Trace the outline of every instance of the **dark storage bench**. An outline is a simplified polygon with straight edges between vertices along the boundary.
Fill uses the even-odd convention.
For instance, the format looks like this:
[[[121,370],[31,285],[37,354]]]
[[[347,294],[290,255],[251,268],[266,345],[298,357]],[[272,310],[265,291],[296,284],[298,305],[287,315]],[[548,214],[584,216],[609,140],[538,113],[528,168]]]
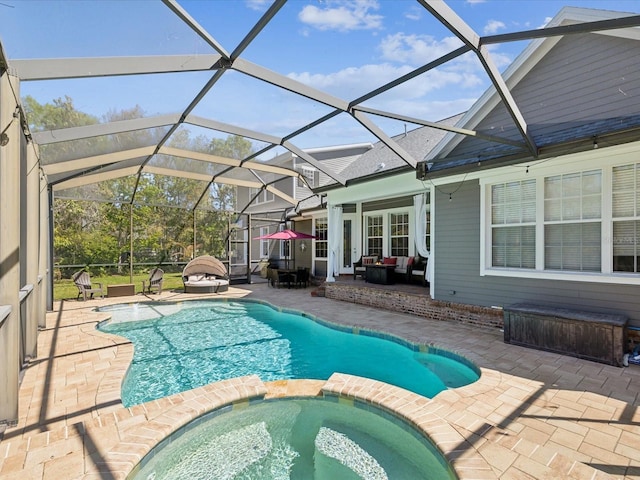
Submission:
[[[507,343],[570,355],[594,361],[621,367],[626,344],[626,327],[628,320],[626,316],[606,314],[543,306],[534,304],[523,303],[504,307],[504,341]]]

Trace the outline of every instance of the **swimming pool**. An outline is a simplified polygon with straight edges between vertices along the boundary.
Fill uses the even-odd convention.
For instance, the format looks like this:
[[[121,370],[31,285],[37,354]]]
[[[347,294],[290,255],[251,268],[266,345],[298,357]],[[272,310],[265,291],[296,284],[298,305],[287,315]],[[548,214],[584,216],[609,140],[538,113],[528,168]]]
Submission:
[[[357,479],[378,480],[435,479],[448,480],[457,478],[451,466],[430,441],[403,421],[368,404],[330,397],[325,399],[309,398],[297,398],[260,401],[246,405],[228,407],[205,415],[187,424],[153,449],[128,478],[132,480],[190,480],[197,478],[272,480],[285,479],[348,480]]]
[[[224,379],[255,374],[265,381],[302,378],[326,380],[335,372],[347,373],[392,384],[431,398],[444,389],[466,385],[480,378],[478,369],[461,357],[450,352],[412,344],[391,336],[364,331],[342,328],[321,323],[306,316],[278,310],[261,302],[213,300],[163,304],[148,304],[116,305],[99,309],[111,313],[111,319],[98,325],[99,330],[129,338],[134,344],[134,357],[123,382],[122,401],[126,407],[166,396]]]

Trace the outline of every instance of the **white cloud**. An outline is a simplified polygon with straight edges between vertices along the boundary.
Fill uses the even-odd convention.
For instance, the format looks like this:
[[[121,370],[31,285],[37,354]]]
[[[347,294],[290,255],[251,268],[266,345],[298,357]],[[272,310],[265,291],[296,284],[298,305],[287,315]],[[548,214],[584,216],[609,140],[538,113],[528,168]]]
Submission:
[[[545,28],[553,18],[554,17],[545,17],[545,19],[542,25],[541,25],[537,28]]]
[[[249,9],[259,11],[266,11],[269,6],[272,2],[269,0],[246,0],[246,4]]]
[[[489,21],[485,26],[483,30],[484,34],[494,34],[498,32],[500,30],[506,28],[506,26],[503,22],[496,20],[489,20]]]
[[[378,1],[372,0],[367,0],[339,1],[326,1],[326,7],[320,8],[313,5],[308,5],[303,8],[298,15],[299,20],[303,23],[319,30],[336,30],[341,31],[378,29],[382,27],[383,16],[372,13],[370,12],[379,9]]]
[[[435,121],[441,120],[466,111],[474,104],[477,98],[460,98],[456,99],[439,101],[428,101],[420,102],[399,100],[390,104],[390,111],[402,112],[406,116],[417,118],[427,119]]]
[[[466,3],[474,5],[475,4],[485,3],[486,0],[466,0]]]
[[[351,100],[360,96],[412,71],[413,67],[405,66],[394,66],[388,63],[382,64],[371,64],[358,67],[352,67],[328,74],[313,74],[309,72],[295,73],[290,73],[288,77],[310,86],[330,93],[346,100]],[[472,88],[480,86],[483,80],[476,68],[458,68],[441,68],[432,70],[420,76],[402,84],[381,95],[384,102],[394,99],[416,100],[433,91],[449,87]]]
[[[417,21],[421,19],[423,15],[424,11],[425,10],[421,8],[416,6],[413,6],[407,10],[404,15],[404,17],[408,19],[408,20]]]
[[[411,68],[407,66],[397,67],[386,63],[382,64],[371,64],[358,67],[351,67],[343,69],[339,71],[327,74],[314,74],[309,72],[295,73],[291,73],[287,76],[312,87],[330,92],[343,98],[351,99],[391,81],[398,76],[403,75],[411,71]]]
[[[379,46],[382,53],[382,58],[386,60],[413,65],[421,65],[433,60],[461,46],[462,42],[455,37],[447,37],[439,41],[428,35],[407,35],[403,33],[396,33],[398,34],[389,35],[383,39]]]

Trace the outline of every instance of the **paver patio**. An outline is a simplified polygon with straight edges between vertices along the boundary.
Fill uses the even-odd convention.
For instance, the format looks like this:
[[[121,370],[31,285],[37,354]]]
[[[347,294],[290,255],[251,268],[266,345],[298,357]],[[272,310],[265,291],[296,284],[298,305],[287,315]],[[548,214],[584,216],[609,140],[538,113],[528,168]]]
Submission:
[[[263,283],[231,287],[226,294],[207,296],[261,299],[280,307],[299,309],[336,323],[388,332],[415,342],[428,343],[460,353],[476,363],[482,370],[481,379],[473,385],[443,392],[431,401],[388,385],[346,375],[334,375],[327,381],[286,381],[265,383],[253,376],[218,383],[127,409],[120,404],[120,385],[134,351],[126,339],[97,332],[94,326],[107,315],[91,311],[95,306],[116,303],[146,301],[177,301],[204,297],[164,291],[162,295],[125,297],[84,302],[68,301],[57,303],[54,311],[47,315],[47,328],[39,333],[38,356],[27,368],[20,389],[19,423],[5,431],[0,442],[0,475],[1,479],[124,478],[155,443],[179,426],[213,408],[250,397],[335,393],[393,407],[398,413],[424,429],[455,466],[460,478],[513,478],[640,479],[640,367],[619,368],[565,356],[504,344],[501,331],[425,319],[312,296],[310,290],[274,289]]]

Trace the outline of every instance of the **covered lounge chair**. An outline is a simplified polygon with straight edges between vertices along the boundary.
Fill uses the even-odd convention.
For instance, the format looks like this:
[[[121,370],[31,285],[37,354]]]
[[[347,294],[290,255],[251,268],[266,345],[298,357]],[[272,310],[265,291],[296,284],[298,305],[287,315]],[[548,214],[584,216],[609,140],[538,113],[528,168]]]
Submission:
[[[88,299],[93,299],[95,293],[99,293],[102,298],[104,298],[105,292],[102,283],[96,281],[92,284],[89,272],[81,270],[73,274],[72,278],[78,290],[78,294],[77,298],[78,300],[82,294],[84,302]]]
[[[157,268],[152,269],[148,280],[142,280],[142,292],[151,294],[154,289],[158,294],[162,293],[163,279],[164,272],[162,269],[155,267]]]
[[[229,283],[227,271],[223,263],[214,257],[210,256],[199,256],[190,261],[184,268],[182,275],[185,293],[220,293],[228,290]]]

